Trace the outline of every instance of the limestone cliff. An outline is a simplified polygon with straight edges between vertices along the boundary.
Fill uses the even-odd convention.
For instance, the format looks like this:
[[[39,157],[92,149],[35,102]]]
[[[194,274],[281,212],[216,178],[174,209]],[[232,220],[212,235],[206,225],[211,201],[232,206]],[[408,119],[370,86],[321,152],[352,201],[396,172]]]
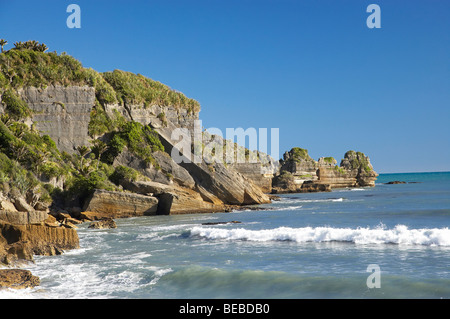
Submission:
[[[221,162],[209,163],[202,161],[197,163],[175,162],[170,154],[176,143],[171,136],[175,129],[186,129],[190,135],[199,116],[200,104],[163,84],[140,75],[117,70],[101,73],[83,67],[79,61],[63,53],[36,51],[32,48],[22,47],[0,53],[0,263],[12,264],[19,260],[31,260],[34,254],[59,254],[64,250],[78,247],[76,224],[82,221],[102,218],[229,211],[231,205],[248,205],[271,202],[263,190],[269,183],[256,174],[244,174],[249,171],[242,167],[236,169]]]
[[[87,86],[70,86],[66,87],[53,85],[44,89],[32,87],[24,87],[19,90],[19,94],[32,111],[32,115],[31,119],[37,130],[43,134],[49,135],[55,142],[59,150],[71,153],[75,152],[76,147],[82,145],[89,145],[89,139],[88,128],[91,110],[95,103],[95,88]]]
[[[159,210],[168,213],[225,211],[228,205],[245,205],[271,202],[260,186],[268,190],[269,178],[264,179],[256,174],[242,174],[249,171],[241,166],[237,169],[219,162],[213,163],[175,163],[170,154],[176,142],[171,139],[172,131],[182,128],[192,133],[195,121],[199,119],[199,104],[180,93],[143,76],[117,70],[100,74],[90,69],[84,69],[78,61],[66,55],[59,56],[52,53],[32,53],[28,50],[3,53],[5,68],[23,68],[25,64],[27,70],[39,70],[21,76],[20,82],[7,82],[2,97],[7,96],[1,108],[7,119],[27,124],[30,133],[48,137],[49,143],[56,143],[50,155],[45,150],[45,143],[38,151],[25,148],[23,158],[34,152],[38,156],[24,168],[31,170],[43,185],[52,184],[44,190],[62,189],[63,195],[53,199],[52,207],[72,211],[86,210],[103,205],[103,213],[107,211],[114,216],[127,216],[131,214],[154,213],[159,201],[164,198],[164,203]],[[133,190],[126,186],[131,184],[115,173],[125,171],[132,172],[133,183],[151,181],[169,186],[164,193],[155,198],[147,194],[135,195]],[[9,147],[5,145],[2,150],[12,160],[20,159],[15,147]],[[21,145],[22,134],[11,130],[11,141]],[[44,72],[46,66],[53,70],[59,70],[57,74]],[[5,124],[4,130],[9,134],[11,124]],[[11,213],[0,215],[9,220]],[[139,196],[147,197],[140,201]],[[183,205],[190,209],[182,209]]]

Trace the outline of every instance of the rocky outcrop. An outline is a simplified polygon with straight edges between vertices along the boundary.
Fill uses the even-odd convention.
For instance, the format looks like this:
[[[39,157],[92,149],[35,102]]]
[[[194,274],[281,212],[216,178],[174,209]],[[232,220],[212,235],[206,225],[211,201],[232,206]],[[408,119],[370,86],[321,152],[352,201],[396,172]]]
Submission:
[[[286,152],[280,168],[280,174],[273,179],[273,193],[294,192],[330,191],[333,188],[375,186],[375,181],[378,175],[373,169],[369,158],[361,152],[348,151],[341,162],[340,166],[336,166],[337,162],[333,157],[321,157],[318,161],[314,161],[308,154],[306,149],[294,148],[289,152]]]
[[[339,167],[337,166],[320,166],[317,172],[318,179],[322,182],[330,184],[333,188],[346,187],[357,187],[374,186],[378,175],[374,170],[372,165],[371,165],[369,157],[360,152],[348,151],[344,156]]]
[[[114,219],[110,218],[103,218],[103,219],[96,221],[90,223],[88,227],[88,228],[95,229],[108,229],[117,228],[117,224],[115,223]]]
[[[176,149],[185,159],[181,161],[177,164],[185,169],[192,177],[196,185],[219,199],[226,205],[246,205],[266,203],[270,202],[269,197],[257,186],[249,179],[231,167],[227,167],[221,162],[215,162],[207,163],[203,160],[200,162],[195,161],[191,154],[182,154],[182,150]],[[172,141],[172,133],[176,126],[169,122],[164,126],[154,124],[154,128],[158,133],[167,153],[171,154],[178,141]],[[193,136],[194,132],[188,131],[188,136],[190,133],[190,140],[194,140]]]
[[[118,218],[157,215],[158,205],[158,200],[156,197],[143,195],[129,192],[118,192],[102,190],[97,189],[86,202],[83,211],[94,212],[100,218],[107,217]]]
[[[10,288],[17,289],[32,288],[40,285],[40,279],[37,277],[32,275],[29,270],[19,269],[0,269],[0,288]]]
[[[79,240],[78,235],[75,229],[59,225],[49,226],[44,223],[40,224],[16,225],[0,220],[0,263],[11,265],[23,261],[33,261],[33,255],[45,255],[49,256],[62,254],[64,250],[74,249],[79,248]]]
[[[152,154],[154,160],[150,163],[139,158],[125,148],[114,160],[113,166],[121,165],[133,168],[152,181],[171,186],[171,190],[165,189],[164,202],[161,207],[171,207],[171,213],[211,211],[217,211],[227,205],[245,205],[271,202],[263,190],[270,191],[272,174],[264,175],[252,172],[257,168],[243,167],[228,167],[221,163],[207,164],[204,161],[200,163],[177,163],[169,156],[174,144],[170,137],[174,129],[181,128],[193,132],[199,114],[191,109],[179,107],[151,105],[123,104],[102,105],[105,111],[112,118],[118,113],[127,121],[133,121],[153,127],[159,135],[165,147],[165,152],[157,151]],[[30,87],[20,89],[19,94],[33,112],[31,119],[37,130],[49,135],[56,143],[59,150],[74,153],[76,146],[91,144],[88,129],[91,111],[96,102],[95,88],[86,86],[49,86],[45,89]],[[83,210],[107,216],[112,214],[119,217],[156,214],[159,198],[144,197],[118,192],[114,193],[98,190],[87,201]],[[5,213],[4,219],[10,220],[10,215]],[[31,217],[23,215],[21,220]],[[167,208],[160,210],[167,213]]]
[[[329,184],[319,183],[320,182],[310,180],[298,182],[293,174],[283,170],[283,173],[277,176],[273,180],[272,194],[297,193],[322,192],[328,192],[332,190]]]

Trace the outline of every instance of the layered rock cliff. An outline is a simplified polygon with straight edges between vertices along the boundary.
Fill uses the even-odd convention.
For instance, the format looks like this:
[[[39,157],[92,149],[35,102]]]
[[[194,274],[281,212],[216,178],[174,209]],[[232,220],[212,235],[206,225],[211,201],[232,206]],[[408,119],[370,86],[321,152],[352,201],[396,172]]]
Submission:
[[[200,104],[163,84],[140,75],[117,70],[101,73],[83,67],[80,62],[65,54],[37,52],[29,49],[18,49],[0,53],[0,263],[10,264],[19,259],[32,260],[32,254],[57,254],[66,249],[77,248],[76,222],[85,220],[166,214],[178,214],[228,211],[237,206],[261,204],[271,202],[267,193],[328,191],[336,187],[372,186],[377,176],[364,153],[347,152],[339,168],[333,158],[322,158],[316,161],[310,158],[306,150],[295,148],[285,154],[280,164],[266,154],[250,151],[240,146],[198,129]],[[245,159],[255,157],[256,161],[230,161],[218,151],[230,147],[241,152]],[[188,139],[188,148],[181,147],[179,137]],[[202,154],[199,161],[195,154],[199,148]]]
[[[249,170],[241,168],[237,169],[220,161],[211,163],[186,161],[175,162],[170,154],[178,142],[171,137],[174,130],[183,129],[191,136],[200,110],[199,103],[160,83],[143,76],[117,70],[103,73],[83,68],[81,64],[70,56],[22,49],[8,51],[0,55],[0,109],[2,116],[0,127],[0,150],[3,186],[2,195],[5,199],[0,210],[0,220],[15,225],[26,225],[44,222],[49,215],[58,217],[61,212],[69,214],[69,218],[84,216],[120,217],[165,214],[227,211],[230,205],[249,205],[271,202],[266,194],[268,181],[257,174],[243,174]],[[182,156],[188,157],[185,151],[180,150]]]

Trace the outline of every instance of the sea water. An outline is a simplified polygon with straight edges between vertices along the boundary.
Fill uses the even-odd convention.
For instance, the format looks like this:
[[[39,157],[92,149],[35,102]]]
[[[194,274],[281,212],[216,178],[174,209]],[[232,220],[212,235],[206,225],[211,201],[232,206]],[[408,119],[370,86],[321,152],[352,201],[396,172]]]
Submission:
[[[118,228],[102,230],[87,229],[87,223],[79,226],[80,249],[69,251],[59,256],[35,257],[35,263],[25,267],[41,279],[41,285],[32,289],[18,290],[0,289],[0,298],[244,298],[450,298],[450,173],[415,173],[411,174],[385,174],[379,176],[376,186],[347,189],[338,189],[328,193],[292,194],[280,195],[280,200],[260,207],[265,210],[246,210],[227,213],[140,217],[116,220]],[[378,287],[368,284],[373,264],[378,267]],[[230,221],[241,222],[213,225],[201,225],[205,223]],[[399,179],[408,183],[389,185],[384,183]]]

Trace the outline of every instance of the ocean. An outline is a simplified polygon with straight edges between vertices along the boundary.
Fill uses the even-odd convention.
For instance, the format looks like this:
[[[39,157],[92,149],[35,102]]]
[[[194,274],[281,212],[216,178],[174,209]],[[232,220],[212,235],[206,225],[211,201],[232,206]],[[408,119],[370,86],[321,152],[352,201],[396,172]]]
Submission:
[[[369,188],[337,189],[329,193],[288,194],[280,196],[280,200],[261,206],[265,210],[246,210],[227,213],[140,217],[116,220],[118,228],[103,230],[87,229],[87,222],[78,228],[81,249],[66,251],[63,255],[50,257],[36,256],[34,264],[24,266],[41,279],[41,286],[32,289],[18,290],[0,289],[0,298],[67,299],[145,299],[149,298],[170,299],[257,298],[267,299],[402,298],[450,298],[450,173],[442,173],[380,174],[375,187]],[[400,179],[408,183],[389,185],[384,183]],[[212,225],[201,225],[207,222],[240,222]]]

